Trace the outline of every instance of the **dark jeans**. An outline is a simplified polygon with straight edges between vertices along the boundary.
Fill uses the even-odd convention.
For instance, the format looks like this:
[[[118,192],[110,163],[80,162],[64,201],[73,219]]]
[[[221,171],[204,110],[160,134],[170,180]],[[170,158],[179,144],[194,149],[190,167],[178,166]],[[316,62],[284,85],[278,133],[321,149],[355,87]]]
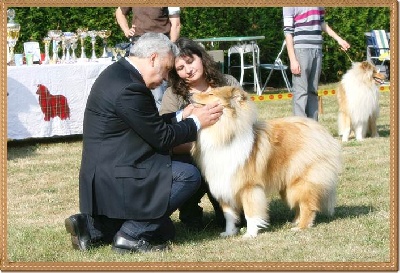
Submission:
[[[120,230],[135,239],[144,239],[150,241],[165,241],[173,239],[175,235],[175,228],[169,216],[196,192],[200,186],[201,180],[201,176],[199,170],[191,164],[176,161],[172,161],[172,184],[168,208],[166,214],[162,217],[157,219],[141,221],[137,220],[117,219],[111,219],[105,216],[93,216],[93,218],[89,217],[89,229],[93,240],[97,240],[100,239],[106,242],[111,242],[116,232]]]

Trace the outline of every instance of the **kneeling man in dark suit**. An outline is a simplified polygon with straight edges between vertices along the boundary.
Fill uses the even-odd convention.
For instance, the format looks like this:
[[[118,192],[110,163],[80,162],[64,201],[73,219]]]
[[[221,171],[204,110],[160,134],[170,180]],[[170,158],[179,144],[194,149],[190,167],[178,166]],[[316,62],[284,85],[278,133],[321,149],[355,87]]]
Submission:
[[[181,111],[160,116],[151,90],[160,85],[174,65],[174,58],[179,53],[177,48],[165,35],[157,33],[145,33],[131,48],[130,55],[112,64],[102,72],[96,80],[89,95],[84,115],[83,130],[83,147],[79,181],[79,196],[81,213],[70,216],[65,221],[66,230],[70,233],[73,247],[84,251],[96,245],[112,243],[112,250],[120,253],[129,252],[141,252],[165,250],[169,247],[166,242],[174,238],[175,228],[169,216],[188,199],[200,186],[201,177],[198,169],[190,164],[171,160],[168,150],[180,144],[195,141],[199,129],[214,124],[222,113],[223,107],[217,104],[196,108],[190,105]]]

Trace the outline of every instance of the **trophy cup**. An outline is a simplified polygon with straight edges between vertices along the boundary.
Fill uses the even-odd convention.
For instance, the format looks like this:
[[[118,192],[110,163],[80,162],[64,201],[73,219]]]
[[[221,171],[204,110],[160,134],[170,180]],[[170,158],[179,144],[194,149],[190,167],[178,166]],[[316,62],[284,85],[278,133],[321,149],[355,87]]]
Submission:
[[[15,65],[14,52],[14,48],[19,37],[20,29],[20,24],[14,22],[15,13],[15,9],[8,9],[7,12],[8,21],[7,24],[7,42],[10,52],[10,60],[8,64],[11,65]]]
[[[121,58],[125,56],[126,50],[127,49],[123,49],[119,47],[116,47],[115,49],[116,55],[115,60],[117,61]]]
[[[66,54],[65,56],[66,52],[66,49],[65,38],[63,34],[63,32],[61,36],[60,35],[61,45],[61,50],[62,54],[61,59],[61,63],[64,63],[65,62]]]
[[[61,39],[62,31],[60,30],[49,30],[48,33],[48,37],[49,37],[53,40],[52,51],[53,49],[52,63],[56,64],[57,63],[59,59],[58,54],[58,48],[59,48],[58,44]]]
[[[97,61],[97,59],[95,51],[96,36],[98,35],[97,32],[98,31],[90,30],[92,31],[88,31],[88,34],[91,39],[92,49],[92,55],[90,59],[92,61]]]
[[[77,59],[75,52],[76,47],[77,48],[78,37],[79,36],[75,35],[73,37],[72,35],[71,41],[71,45],[72,53],[71,57],[72,61],[73,62],[75,63]]]
[[[107,38],[111,35],[111,31],[109,30],[102,30],[98,31],[98,36],[103,39],[103,53],[101,57],[102,58],[107,58],[108,56],[107,51],[106,53],[107,42]]]
[[[76,34],[72,32],[64,32],[63,35],[64,38],[63,41],[65,45],[65,51],[66,51],[65,55],[65,59],[64,59],[66,63],[70,63],[73,62],[71,58],[70,52],[72,41],[73,38],[76,37]]]
[[[49,45],[52,39],[49,37],[45,37],[43,40],[43,42],[45,46],[45,58],[43,62],[43,64],[49,64],[50,60],[49,53]]]
[[[84,42],[86,37],[87,37],[88,33],[87,34],[88,29],[86,27],[84,28],[79,28],[76,30],[76,34],[78,34],[78,36],[81,41],[81,55],[80,59],[83,60],[87,59],[86,58],[85,50],[85,46]]]

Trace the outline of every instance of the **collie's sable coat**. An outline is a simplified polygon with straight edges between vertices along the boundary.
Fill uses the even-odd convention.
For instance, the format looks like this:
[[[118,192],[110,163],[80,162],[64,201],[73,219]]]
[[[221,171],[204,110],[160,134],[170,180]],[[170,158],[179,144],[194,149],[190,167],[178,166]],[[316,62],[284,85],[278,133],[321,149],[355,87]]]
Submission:
[[[367,61],[362,62],[355,62],[349,70],[344,75],[337,89],[337,98],[339,107],[338,122],[338,129],[339,133],[342,137],[342,141],[348,141],[351,131],[354,131],[356,140],[363,140],[368,133],[372,137],[379,137],[376,124],[379,113],[379,94],[378,85],[383,83],[385,76],[377,71],[374,65]]]
[[[341,145],[321,125],[309,118],[291,117],[275,119],[268,122],[258,120],[256,106],[250,99],[247,93],[240,89],[232,87],[213,88],[209,93],[192,94],[191,99],[193,104],[206,104],[219,99],[224,106],[223,114],[218,122],[212,126],[200,130],[197,142],[193,145],[192,154],[208,183],[211,192],[219,202],[223,210],[226,221],[226,230],[220,236],[234,235],[238,232],[237,223],[243,209],[247,223],[247,231],[244,237],[256,237],[260,228],[264,228],[269,224],[267,196],[277,190],[291,209],[295,209],[294,229],[304,229],[312,226],[317,212],[321,211],[333,215],[336,197],[336,186],[341,168]]]

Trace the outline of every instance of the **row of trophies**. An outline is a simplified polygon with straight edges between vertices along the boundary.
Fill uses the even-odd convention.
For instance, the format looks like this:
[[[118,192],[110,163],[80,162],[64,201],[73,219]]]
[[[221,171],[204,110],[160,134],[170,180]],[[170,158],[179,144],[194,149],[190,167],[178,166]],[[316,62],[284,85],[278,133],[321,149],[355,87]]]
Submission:
[[[101,30],[97,31],[93,30],[89,30],[86,28],[78,28],[76,32],[64,32],[60,30],[49,30],[46,37],[43,40],[45,48],[45,56],[41,63],[45,64],[68,63],[73,63],[79,60],[98,61],[95,51],[95,45],[97,36],[103,40],[103,53],[101,58],[108,58],[107,49],[107,39],[111,34],[111,30]],[[7,15],[8,19],[7,26],[7,43],[9,50],[9,65],[15,65],[14,52],[14,48],[19,37],[20,31],[20,24],[14,21],[15,13],[14,9],[7,9]],[[90,60],[87,58],[85,54],[84,40],[86,37],[90,37],[92,46],[92,52]],[[81,55],[79,59],[75,56],[75,49],[77,48],[78,40],[80,40],[81,48]],[[52,56],[50,59],[49,49],[52,42]],[[61,47],[62,51],[62,58],[59,57],[58,52]]]
[[[100,37],[103,41],[103,53],[101,58],[108,58],[109,56],[106,51],[107,45],[107,39],[111,34],[111,30],[101,30],[97,31],[93,30],[89,30],[89,32],[87,28],[78,28],[76,32],[63,32],[60,30],[49,30],[47,36],[43,40],[45,47],[45,57],[44,64],[53,63],[73,63],[77,61],[77,58],[75,54],[75,50],[78,45],[78,40],[80,40],[81,48],[81,55],[79,59],[84,60],[88,60],[85,53],[84,40],[86,37],[90,37],[91,42],[92,46],[92,52],[91,56],[90,61],[97,61],[98,59],[96,56],[95,50],[96,36]],[[50,60],[49,51],[49,46],[52,41],[52,57]],[[61,42],[62,56],[63,57],[59,58],[58,53],[60,47],[59,43]]]

